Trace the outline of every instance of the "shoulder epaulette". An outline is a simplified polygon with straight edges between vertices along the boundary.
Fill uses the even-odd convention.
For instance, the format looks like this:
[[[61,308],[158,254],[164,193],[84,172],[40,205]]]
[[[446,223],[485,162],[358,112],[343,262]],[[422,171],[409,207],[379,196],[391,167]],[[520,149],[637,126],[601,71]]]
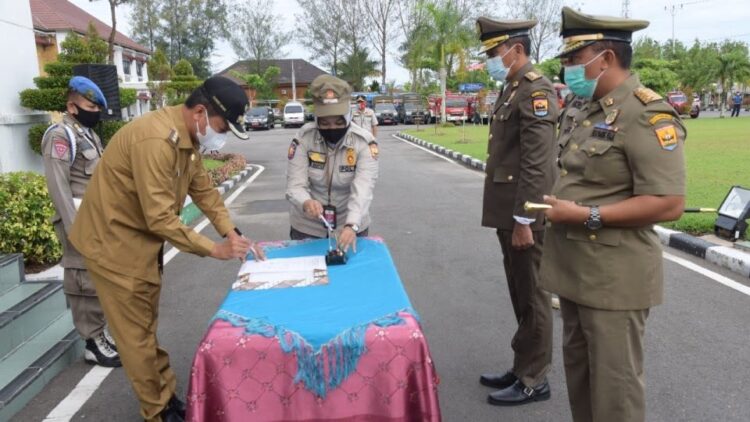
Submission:
[[[167,139],[173,144],[177,144],[179,140],[179,135],[177,130],[175,129],[171,129]]]
[[[542,76],[537,73],[533,71],[528,71],[524,76],[530,81],[534,81],[540,79]]]
[[[645,105],[658,100],[661,100],[663,97],[652,90],[648,88],[643,87],[639,87],[634,90],[634,95]]]

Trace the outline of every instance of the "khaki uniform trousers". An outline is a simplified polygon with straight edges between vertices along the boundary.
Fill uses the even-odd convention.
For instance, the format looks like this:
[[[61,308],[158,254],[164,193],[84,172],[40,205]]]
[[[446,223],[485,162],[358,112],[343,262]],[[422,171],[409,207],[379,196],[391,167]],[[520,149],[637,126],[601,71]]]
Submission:
[[[613,311],[590,308],[560,297],[560,307],[563,320],[563,354],[567,386],[573,421],[578,422],[645,422],[645,412],[643,356],[643,337],[649,310]]]
[[[134,391],[140,402],[141,414],[147,422],[161,422],[159,414],[165,407],[176,390],[176,377],[170,365],[168,353],[159,346],[156,335],[157,331],[160,285],[154,284],[107,270],[87,259],[86,263],[99,296],[111,332],[115,339],[122,364]]]
[[[85,340],[91,339],[99,335],[106,328],[106,320],[97,294],[87,271],[83,269],[69,268],[65,268],[64,272],[63,289],[70,307],[74,325],[80,336]]]
[[[545,231],[533,231],[534,245],[530,249],[518,250],[512,247],[512,231],[498,230],[497,233],[502,250],[504,267],[510,295],[518,326],[511,343],[514,354],[513,372],[527,387],[533,387],[543,382],[551,367],[552,351],[552,325],[551,308],[549,295],[538,287],[539,271]]]

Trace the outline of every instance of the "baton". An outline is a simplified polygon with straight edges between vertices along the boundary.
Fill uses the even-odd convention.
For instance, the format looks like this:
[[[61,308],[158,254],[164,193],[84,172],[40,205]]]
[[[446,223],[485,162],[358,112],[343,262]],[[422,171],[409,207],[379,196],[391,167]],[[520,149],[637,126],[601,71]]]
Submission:
[[[538,203],[534,203],[527,201],[524,205],[524,210],[527,211],[538,211],[552,208],[552,206],[548,204]]]
[[[686,213],[716,213],[718,210],[714,208],[685,208],[684,211]]]

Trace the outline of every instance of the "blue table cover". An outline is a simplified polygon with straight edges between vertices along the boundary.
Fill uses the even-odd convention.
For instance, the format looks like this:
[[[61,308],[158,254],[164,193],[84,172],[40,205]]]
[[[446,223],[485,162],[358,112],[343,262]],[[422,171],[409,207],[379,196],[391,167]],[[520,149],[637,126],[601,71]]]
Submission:
[[[365,352],[364,340],[366,329],[372,325],[386,326],[404,323],[398,313],[407,312],[416,317],[387,247],[382,241],[360,238],[357,242],[357,253],[348,252],[348,264],[328,267],[329,284],[318,286],[229,292],[214,319],[226,320],[237,326],[244,326],[246,333],[277,337],[284,352],[296,352],[298,360],[298,371],[295,380],[303,382],[308,389],[323,397],[326,391],[337,387],[355,369],[360,356]],[[287,242],[288,246],[266,248],[268,258],[277,258],[325,255],[328,249],[328,241],[324,239],[304,242]]]

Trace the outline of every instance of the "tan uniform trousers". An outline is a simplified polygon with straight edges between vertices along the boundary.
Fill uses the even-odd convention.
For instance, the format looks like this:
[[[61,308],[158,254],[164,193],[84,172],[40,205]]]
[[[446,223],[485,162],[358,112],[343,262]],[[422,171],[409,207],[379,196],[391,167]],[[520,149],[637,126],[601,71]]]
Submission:
[[[518,326],[511,343],[514,354],[513,372],[527,387],[534,387],[543,382],[550,369],[552,356],[552,325],[551,308],[549,295],[538,287],[539,271],[545,231],[533,231],[535,245],[528,249],[518,250],[512,247],[512,231],[497,230],[503,256],[503,261],[510,295]]]
[[[141,414],[147,422],[161,422],[159,414],[165,407],[176,390],[176,377],[170,365],[168,353],[159,346],[156,335],[157,331],[160,285],[150,283],[131,277],[115,273],[101,267],[87,259],[86,264],[97,291],[112,334],[116,342],[121,361],[134,391],[140,402]]]
[[[560,304],[563,321],[563,354],[567,386],[573,421],[578,422],[645,422],[645,412],[643,356],[643,337],[649,310],[613,311],[590,308],[560,297]]]
[[[81,337],[86,340],[96,337],[105,329],[106,321],[99,299],[87,271],[83,269],[69,268],[65,268],[64,272],[63,289],[69,304],[75,328]]]

